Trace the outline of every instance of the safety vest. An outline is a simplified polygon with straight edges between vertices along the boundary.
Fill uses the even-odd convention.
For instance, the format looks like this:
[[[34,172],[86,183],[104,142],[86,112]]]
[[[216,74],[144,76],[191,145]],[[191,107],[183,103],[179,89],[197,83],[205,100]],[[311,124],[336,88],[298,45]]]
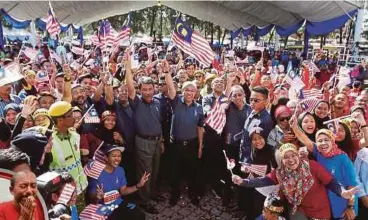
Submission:
[[[83,169],[81,162],[80,149],[80,135],[74,131],[69,128],[70,138],[66,138],[61,140],[57,134],[56,135],[57,131],[54,131],[52,135],[53,139],[52,154],[53,160],[50,166],[51,171],[56,171],[60,173],[63,172],[68,172],[72,176],[75,181],[77,185],[77,189],[78,195],[86,188],[88,184],[86,175],[84,174]]]

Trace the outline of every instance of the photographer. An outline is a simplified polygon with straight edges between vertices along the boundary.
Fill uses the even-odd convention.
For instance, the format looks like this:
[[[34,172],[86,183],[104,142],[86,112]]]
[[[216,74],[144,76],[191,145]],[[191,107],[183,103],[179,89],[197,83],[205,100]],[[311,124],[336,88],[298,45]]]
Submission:
[[[51,219],[78,219],[78,214],[76,206],[77,194],[75,181],[69,173],[65,172],[58,174],[55,172],[49,172],[39,177],[38,180],[39,189],[44,198],[47,205],[50,220]],[[52,182],[54,184],[48,184]]]
[[[11,180],[11,184],[9,188],[10,192],[14,197],[14,200],[6,202],[0,204],[0,219],[8,220],[12,220],[16,219],[21,220],[45,220],[41,204],[37,198],[37,183],[35,174],[29,171],[22,171],[17,173],[13,176]]]

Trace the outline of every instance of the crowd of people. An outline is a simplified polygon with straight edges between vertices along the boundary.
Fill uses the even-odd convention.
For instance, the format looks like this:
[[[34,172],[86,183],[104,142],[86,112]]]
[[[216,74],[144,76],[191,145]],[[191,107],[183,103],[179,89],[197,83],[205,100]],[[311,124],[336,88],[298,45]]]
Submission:
[[[135,47],[120,46],[107,52],[107,48],[86,44],[82,47],[62,43],[54,50],[46,44],[40,46],[35,60],[27,56],[22,45],[6,46],[0,62],[3,68],[15,64],[20,65],[20,71],[24,78],[18,81],[0,85],[0,168],[15,171],[10,188],[14,201],[0,203],[0,219],[44,219],[40,201],[36,195],[38,178],[50,172],[58,174],[63,181],[62,185],[52,190],[45,200],[47,209],[52,210],[63,199],[70,212],[59,215],[59,219],[90,219],[96,216],[103,216],[109,219],[145,219],[145,213],[158,214],[157,209],[151,201],[166,201],[160,191],[163,185],[170,190],[169,204],[174,207],[183,195],[186,185],[191,203],[199,207],[205,193],[212,193],[230,210],[243,213],[246,219],[289,219],[293,220],[310,219],[368,219],[368,113],[367,67],[365,62],[352,69],[351,82],[339,87],[339,65],[336,59],[320,54],[311,61],[306,61],[289,51],[253,51],[237,50],[231,57],[225,48],[221,49],[212,65],[205,66],[179,50],[142,44]],[[296,90],[288,75],[293,70],[305,84],[301,90]],[[278,184],[271,194],[265,195],[260,188]],[[134,54],[138,55],[139,66],[133,65]],[[52,53],[58,53],[62,60],[53,59]],[[306,100],[315,100],[314,104],[302,102]]]

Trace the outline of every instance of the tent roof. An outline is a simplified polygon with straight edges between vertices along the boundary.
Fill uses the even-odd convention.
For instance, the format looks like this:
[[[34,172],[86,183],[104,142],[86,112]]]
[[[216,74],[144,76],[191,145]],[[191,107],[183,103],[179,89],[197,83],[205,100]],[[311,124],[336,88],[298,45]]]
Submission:
[[[356,4],[346,1],[314,1],[163,1],[162,4],[179,11],[185,14],[190,15],[202,20],[209,21],[228,29],[233,30],[242,27],[246,27],[256,25],[259,27],[263,27],[269,24],[274,24],[279,26],[286,27],[295,24],[304,19],[314,22],[323,21],[338,17],[359,8]],[[125,14],[132,10],[133,11],[157,5],[157,1],[53,1],[52,5],[57,18],[62,23],[84,24],[120,14]],[[6,2],[0,2],[0,8],[4,9],[13,17],[19,19],[33,19],[41,17],[46,17],[49,6],[47,2],[19,1],[19,2],[10,1]]]

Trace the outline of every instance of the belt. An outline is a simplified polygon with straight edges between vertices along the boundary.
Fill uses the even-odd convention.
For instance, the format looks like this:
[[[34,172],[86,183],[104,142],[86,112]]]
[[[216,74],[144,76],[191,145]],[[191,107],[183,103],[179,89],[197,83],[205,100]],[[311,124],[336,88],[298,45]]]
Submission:
[[[151,136],[145,135],[137,134],[137,136],[143,139],[152,141],[156,141],[160,139],[161,137],[161,135],[157,136]]]
[[[186,146],[190,143],[196,141],[198,141],[198,138],[193,138],[193,139],[182,141],[177,141],[173,139],[172,138],[172,143],[183,146]]]

